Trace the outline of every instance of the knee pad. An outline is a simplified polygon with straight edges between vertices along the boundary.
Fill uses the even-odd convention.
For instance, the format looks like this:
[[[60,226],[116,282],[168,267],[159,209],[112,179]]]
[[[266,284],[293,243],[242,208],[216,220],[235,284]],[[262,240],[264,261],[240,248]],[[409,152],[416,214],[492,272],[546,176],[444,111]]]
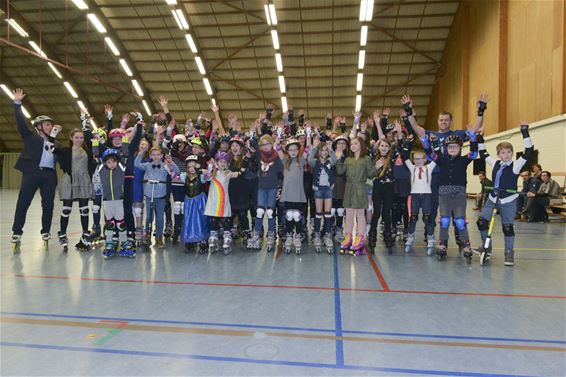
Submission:
[[[124,219],[115,221],[116,223],[116,227],[120,233],[126,230],[126,223]]]
[[[345,209],[343,208],[338,208],[336,211],[336,212],[339,217],[343,217],[345,212]]]
[[[256,210],[256,218],[261,219],[262,219],[266,211],[265,210],[263,207],[258,207]]]
[[[514,236],[515,234],[514,229],[514,225],[512,224],[503,224],[502,227],[504,236],[509,237]]]
[[[331,213],[330,211],[331,215],[331,216],[335,216],[336,212],[336,208],[331,208]]]
[[[175,215],[179,215],[182,214],[183,207],[183,203],[181,202],[176,202],[178,201],[174,202],[174,213]]]
[[[479,230],[481,231],[488,230],[489,228],[489,221],[482,217],[479,217],[477,221],[477,225]]]
[[[72,207],[70,207],[64,206],[62,209],[61,216],[64,217],[69,217],[72,211]]]
[[[100,206],[98,205],[94,205],[93,203],[92,208],[93,215],[94,214],[98,214],[100,210]]]
[[[293,220],[296,222],[300,222],[301,220],[302,215],[300,211],[298,210],[293,210]]]
[[[274,209],[272,208],[267,208],[266,213],[268,219],[273,219],[274,211]]]
[[[80,216],[88,216],[89,212],[89,207],[87,206],[83,207],[81,207],[79,208]]]
[[[286,220],[290,222],[290,221],[294,221],[294,210],[287,210],[286,213]]]
[[[458,217],[454,219],[454,221],[455,225],[458,230],[465,230],[467,226],[466,221],[464,217]]]
[[[326,219],[331,218],[333,217],[333,213],[331,212],[326,212],[325,211],[324,216]]]
[[[323,213],[319,212],[316,213],[316,218],[321,219],[322,219],[323,215]]]
[[[134,217],[138,218],[142,217],[143,213],[143,208],[141,206],[135,205],[134,206],[133,211]]]
[[[114,218],[110,219],[107,219],[104,226],[104,231],[114,231],[116,228],[116,224]]]
[[[417,223],[418,219],[418,214],[411,214],[410,218],[410,222],[413,223]],[[423,219],[424,221],[424,217],[423,215]]]
[[[441,228],[449,228],[450,224],[450,220],[451,220],[450,216],[441,216],[440,224]]]
[[[428,223],[432,221],[432,215],[427,213],[428,214],[423,214],[423,221],[426,223]]]

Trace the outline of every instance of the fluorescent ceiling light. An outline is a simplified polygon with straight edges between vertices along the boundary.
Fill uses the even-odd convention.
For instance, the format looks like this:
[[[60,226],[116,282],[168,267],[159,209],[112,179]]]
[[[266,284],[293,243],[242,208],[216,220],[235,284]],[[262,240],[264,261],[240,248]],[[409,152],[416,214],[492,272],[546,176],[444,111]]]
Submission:
[[[357,94],[359,95],[356,95],[356,99],[355,110],[357,112],[359,112],[361,108],[361,95]]]
[[[121,65],[126,74],[130,77],[134,75],[133,74],[128,65],[125,59],[120,59],[119,62]]]
[[[13,19],[7,19],[7,21],[11,27],[15,29],[22,37],[28,38],[29,36],[29,34]]]
[[[274,47],[277,50],[279,50],[280,47],[279,42],[277,31],[278,30],[271,30],[271,34]]]
[[[87,16],[89,20],[97,30],[99,32],[103,34],[104,34],[108,31],[106,29],[94,13],[88,13]]]
[[[105,37],[105,41],[107,45],[116,57],[120,55],[120,53],[118,49],[110,37]]]
[[[96,130],[98,129],[98,127],[95,122],[94,119],[90,119],[90,123],[93,129]]]
[[[287,100],[285,96],[283,96],[282,98],[281,96],[282,112],[284,113],[288,111],[288,109]]]
[[[204,78],[203,80],[207,94],[210,95],[212,95],[212,89],[209,81],[208,78]]]
[[[282,94],[286,92],[286,89],[284,76],[280,75],[281,76],[278,76],[280,91]]]
[[[185,36],[190,49],[191,49],[192,52],[196,54],[198,51],[191,34],[186,34]]]
[[[47,56],[34,41],[29,41],[29,43],[36,52],[37,53],[41,56],[43,57],[47,57]]]
[[[171,11],[173,12],[172,13],[177,23],[177,24],[181,30],[188,30],[189,26],[187,21],[182,10],[180,9],[175,9]]]
[[[132,80],[132,83],[134,88],[139,96],[143,96],[144,94],[141,87],[137,81],[138,80]]]
[[[30,114],[24,106],[21,106],[21,109],[25,117],[29,119],[30,117],[31,119],[31,115]]]
[[[269,8],[268,4],[264,4],[264,9],[266,17],[266,22],[267,20],[268,25],[271,25],[271,19],[270,15]]]
[[[78,9],[84,10],[89,9],[87,4],[83,1],[85,0],[72,0],[72,1]]]
[[[360,6],[359,21],[363,22],[366,21],[371,21],[373,16],[373,14],[374,0],[361,0]]]
[[[169,5],[177,5],[177,0],[166,0],[166,3]]]
[[[368,27],[369,26],[365,25],[361,27],[361,33],[360,44],[361,46],[365,46],[367,42],[367,37]]]
[[[86,107],[82,101],[80,100],[78,100],[77,103],[81,110],[85,111],[83,112],[88,112]]]
[[[360,50],[359,53],[358,65],[358,69],[363,69],[365,64],[365,50]]]
[[[14,99],[14,95],[5,84],[0,84],[0,87],[6,94],[10,99]]]
[[[66,81],[65,80],[64,85],[73,98],[78,98],[78,96],[74,89],[72,87],[70,83]]]
[[[59,79],[61,79],[63,78],[61,74],[55,66],[50,62],[47,63],[47,64]]]
[[[363,82],[363,73],[358,73],[357,76],[357,80],[356,89],[358,92],[362,90]]]
[[[281,55],[280,53],[276,53],[275,56],[276,65],[278,73],[283,71],[283,67]]]
[[[195,59],[195,61],[199,70],[199,72],[203,75],[207,74],[201,58],[198,56],[196,56]]]
[[[367,0],[361,0],[360,4],[359,21],[363,22],[364,20],[365,22],[365,17],[367,4]]]
[[[146,114],[149,116],[153,115],[152,114],[150,109],[145,99],[141,101],[143,102],[142,103],[146,111]]]
[[[275,8],[274,4],[269,4],[269,11],[271,20],[271,24],[276,25],[277,25],[277,19],[276,15]]]

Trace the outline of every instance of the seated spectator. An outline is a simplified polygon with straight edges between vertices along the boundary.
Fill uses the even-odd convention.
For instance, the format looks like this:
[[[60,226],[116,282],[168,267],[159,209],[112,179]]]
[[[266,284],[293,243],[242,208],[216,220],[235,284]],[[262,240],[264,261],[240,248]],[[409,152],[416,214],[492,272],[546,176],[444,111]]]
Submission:
[[[527,202],[527,198],[526,194],[532,189],[532,185],[533,179],[530,171],[526,170],[520,173],[521,178],[523,179],[521,192],[522,194],[518,196],[517,203],[517,210],[516,214],[515,219],[521,219],[524,210]],[[538,188],[532,191],[533,192],[537,192]]]
[[[528,189],[522,188],[528,195],[521,197],[524,202],[522,208],[521,217],[521,221],[527,221],[529,215],[532,211],[535,199],[535,195],[538,191],[542,181],[540,177],[542,170],[540,164],[533,164],[532,176],[530,172],[529,174],[530,178],[528,184]]]
[[[485,172],[481,170],[478,174],[478,177],[480,181],[482,187],[481,192],[477,194],[476,199],[476,206],[473,210],[481,210],[486,199],[487,199],[489,192],[488,187],[492,188],[493,186],[492,181],[491,181],[487,178]]]
[[[528,192],[527,196],[533,199],[533,204],[528,215],[529,217],[529,222],[539,222],[541,221],[548,222],[548,215],[545,208],[550,205],[550,200],[555,199],[560,197],[560,185],[555,180],[551,179],[551,173],[547,171],[542,171],[540,176],[542,180],[542,183],[536,193]]]

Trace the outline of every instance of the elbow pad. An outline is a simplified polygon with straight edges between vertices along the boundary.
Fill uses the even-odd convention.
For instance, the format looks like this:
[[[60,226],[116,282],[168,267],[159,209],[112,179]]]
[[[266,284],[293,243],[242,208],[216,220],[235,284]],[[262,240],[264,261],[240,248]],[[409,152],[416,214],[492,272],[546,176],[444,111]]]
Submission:
[[[430,140],[428,136],[426,135],[421,138],[420,139],[424,149],[426,150],[430,148]]]
[[[525,148],[525,150],[522,156],[523,159],[528,160],[531,158],[534,147],[533,146]]]

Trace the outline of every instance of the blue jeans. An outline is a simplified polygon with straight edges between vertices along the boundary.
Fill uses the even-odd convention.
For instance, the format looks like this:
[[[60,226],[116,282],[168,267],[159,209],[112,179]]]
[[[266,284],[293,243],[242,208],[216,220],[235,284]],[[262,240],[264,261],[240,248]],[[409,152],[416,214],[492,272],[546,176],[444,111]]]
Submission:
[[[151,202],[151,198],[146,197],[146,231],[149,232],[153,222],[154,216],[155,214],[156,228],[156,236],[161,238],[163,234],[164,222],[164,217],[165,205],[166,201],[165,198],[153,198],[153,205],[154,211],[151,210],[152,206]]]
[[[258,189],[257,204],[257,208],[261,208],[265,210],[271,209],[273,212],[272,218],[268,219],[268,231],[275,231],[275,215],[276,201],[277,187],[272,189]],[[261,231],[263,224],[263,217],[259,218],[255,217],[255,230],[259,232]]]
[[[434,231],[433,219],[431,213],[431,206],[432,194],[410,194],[411,205],[410,222],[409,221],[408,232],[409,234],[413,234],[415,232],[416,224],[418,219],[419,209],[422,209],[423,216],[423,220],[425,225],[425,232],[427,236],[433,235]]]
[[[509,224],[514,225],[514,218],[517,206],[516,199],[512,201],[504,204],[499,203],[497,206],[501,217],[501,221],[502,225]],[[488,198],[485,203],[480,216],[489,222],[491,220],[495,203]],[[505,236],[504,238],[505,250],[513,250],[514,244],[514,236]],[[482,240],[484,243],[488,233],[488,230],[480,230]]]

